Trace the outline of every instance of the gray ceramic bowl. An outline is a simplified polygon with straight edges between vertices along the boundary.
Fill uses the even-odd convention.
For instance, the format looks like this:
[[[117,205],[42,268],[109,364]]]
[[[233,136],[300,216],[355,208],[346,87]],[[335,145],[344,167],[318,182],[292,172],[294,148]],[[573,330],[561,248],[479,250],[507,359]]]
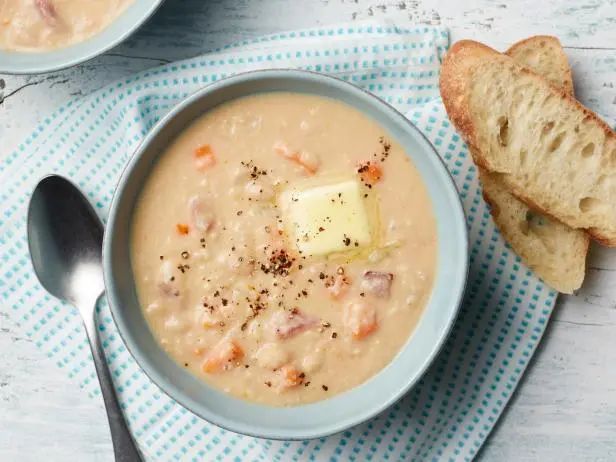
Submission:
[[[152,129],[132,158],[123,174],[112,203],[104,240],[103,257],[107,295],[113,316],[121,335],[133,356],[151,379],[173,398],[194,413],[215,424],[233,431],[254,436],[279,439],[308,439],[336,433],[373,417],[403,396],[419,379],[433,360],[447,337],[461,302],[467,275],[467,235],[465,219],[457,191],[447,170],[432,146],[416,128],[398,112],[375,97],[348,83],[320,74],[288,70],[272,70],[241,74],[213,84],[196,93],[177,106]],[[176,136],[196,118],[219,104],[243,96],[270,91],[284,91],[314,94],[341,100],[373,118],[403,145],[422,175],[432,200],[437,222],[438,244],[438,261],[434,287],[429,302],[415,331],[394,360],[375,376],[354,389],[320,402],[296,407],[278,408],[255,404],[237,399],[212,388],[177,364],[158,346],[142,314],[136,294],[130,260],[129,241],[132,212],[141,189],[159,155]]]
[[[87,40],[68,47],[42,52],[15,52],[0,50],[0,73],[19,74],[34,74],[54,71],[76,65],[103,53],[114,47],[124,40],[141,26],[156,10],[162,4],[163,0],[136,0],[112,23],[98,34]]]

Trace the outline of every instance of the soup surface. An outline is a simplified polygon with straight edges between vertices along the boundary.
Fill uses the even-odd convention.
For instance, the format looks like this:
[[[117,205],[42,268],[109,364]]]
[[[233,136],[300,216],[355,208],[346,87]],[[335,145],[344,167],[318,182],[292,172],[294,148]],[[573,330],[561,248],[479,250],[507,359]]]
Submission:
[[[105,28],[120,15],[133,0],[0,0],[0,49],[16,51],[42,51],[64,47],[83,41],[98,33]]]
[[[431,293],[436,261],[436,230],[430,199],[419,174],[402,149],[377,123],[345,104],[323,97],[289,93],[268,93],[234,100],[218,107],[199,118],[176,139],[161,156],[140,194],[132,225],[131,258],[140,301],[155,338],[176,361],[213,386],[240,398],[271,405],[295,405],[321,400],[359,385],[387,365],[409,338]]]

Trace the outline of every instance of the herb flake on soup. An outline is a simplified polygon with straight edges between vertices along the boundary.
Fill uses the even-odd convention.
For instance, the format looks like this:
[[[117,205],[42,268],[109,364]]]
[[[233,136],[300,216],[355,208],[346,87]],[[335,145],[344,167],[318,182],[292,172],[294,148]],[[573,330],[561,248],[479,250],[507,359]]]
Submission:
[[[411,336],[431,293],[436,261],[436,227],[429,196],[420,175],[400,145],[377,123],[348,105],[325,97],[282,92],[256,95],[227,102],[198,118],[162,154],[140,194],[132,225],[131,258],[140,302],[155,338],[174,360],[210,385],[239,398],[275,406],[293,406],[325,399],[361,384],[387,365]]]

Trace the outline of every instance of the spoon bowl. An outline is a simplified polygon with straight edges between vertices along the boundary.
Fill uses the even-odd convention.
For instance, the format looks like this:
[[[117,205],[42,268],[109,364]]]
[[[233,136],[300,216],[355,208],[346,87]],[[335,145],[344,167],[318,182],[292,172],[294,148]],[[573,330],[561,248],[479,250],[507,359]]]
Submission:
[[[80,307],[85,302],[84,298],[99,297],[104,289],[101,252],[103,235],[103,226],[95,212],[79,190],[69,181],[57,175],[49,175],[40,181],[34,191],[29,205],[27,226],[29,248],[35,272],[42,285],[51,295]]]

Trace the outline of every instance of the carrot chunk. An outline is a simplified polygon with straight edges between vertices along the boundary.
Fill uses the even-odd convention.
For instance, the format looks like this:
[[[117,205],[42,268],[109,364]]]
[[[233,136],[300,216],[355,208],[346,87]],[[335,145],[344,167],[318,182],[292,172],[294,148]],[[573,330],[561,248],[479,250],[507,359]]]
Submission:
[[[352,334],[354,339],[360,340],[364,338],[372,333],[376,330],[377,326],[376,321],[371,321],[364,323],[360,323],[357,328]]]
[[[305,376],[305,374],[297,369],[290,365],[285,365],[280,369],[280,373],[282,378],[281,386],[284,388],[289,388],[297,386],[303,383]]]
[[[242,358],[244,355],[243,349],[241,347],[236,341],[223,339],[223,340],[213,347],[206,356],[202,366],[203,371],[207,373],[213,373],[222,371],[233,367],[235,362]]]
[[[178,223],[177,225],[176,223],[176,228],[177,232],[181,235],[187,235],[189,232],[189,226],[185,224]]]
[[[213,151],[210,145],[206,144],[198,147],[195,151],[195,155],[196,157],[200,157],[209,155],[213,155]]]
[[[216,162],[216,158],[213,150],[210,145],[206,144],[200,146],[195,149],[194,154],[194,165],[197,170],[205,170],[213,166]]]
[[[380,181],[383,175],[382,168],[377,164],[373,162],[368,161],[359,165],[357,172],[359,173],[361,180],[365,183],[369,185],[373,185]]]
[[[355,302],[345,306],[343,314],[343,322],[346,328],[351,334],[354,339],[359,340],[365,338],[376,330],[378,326],[377,323],[376,311],[373,306],[362,302]]]

